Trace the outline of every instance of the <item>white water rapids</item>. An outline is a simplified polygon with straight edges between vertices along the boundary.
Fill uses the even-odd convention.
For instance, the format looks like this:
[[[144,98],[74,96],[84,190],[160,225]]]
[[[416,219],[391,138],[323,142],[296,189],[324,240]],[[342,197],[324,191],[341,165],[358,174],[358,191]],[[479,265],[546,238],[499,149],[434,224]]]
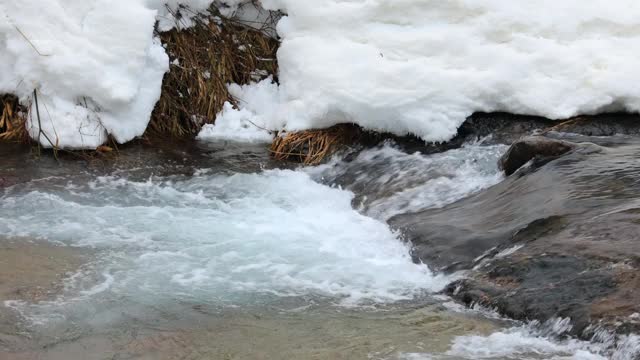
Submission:
[[[101,177],[83,186],[70,183],[52,192],[34,191],[18,196],[6,196],[2,204],[3,216],[1,232],[15,236],[38,237],[75,246],[109,248],[112,252],[103,272],[107,284],[100,289],[118,292],[135,293],[139,296],[159,296],[180,294],[240,304],[258,294],[288,296],[313,294],[342,297],[349,301],[367,299],[378,301],[409,299],[423,290],[438,290],[445,284],[444,279],[438,280],[425,266],[413,264],[408,255],[408,249],[384,223],[360,214],[351,207],[352,193],[316,183],[306,173],[289,170],[268,170],[258,174],[210,175],[205,173],[185,180],[151,179],[142,183],[114,177]]]
[[[171,309],[171,304],[204,304],[219,308],[265,307],[295,299],[295,307],[323,302],[334,308],[387,306],[430,297],[450,281],[451,277],[432,273],[426,265],[413,263],[409,254],[410,248],[384,221],[394,214],[445,205],[501,181],[495,163],[505,147],[472,145],[436,155],[408,154],[389,145],[365,151],[350,161],[337,160],[327,165],[311,169],[287,170],[274,169],[253,173],[222,173],[202,168],[193,175],[150,176],[145,180],[128,178],[125,174],[94,177],[88,181],[74,180],[74,176],[31,182],[6,188],[0,198],[0,233],[9,238],[30,238],[97,251],[97,259],[67,278],[65,291],[57,300],[35,304],[7,302],[35,327],[72,320],[77,322],[91,314],[91,325],[117,322],[117,314],[127,307]],[[458,337],[446,354],[432,355],[426,348],[425,353],[398,353],[389,358],[416,359],[514,359],[519,358],[604,359],[583,342],[556,343],[533,333],[506,330],[488,337],[469,335]]]

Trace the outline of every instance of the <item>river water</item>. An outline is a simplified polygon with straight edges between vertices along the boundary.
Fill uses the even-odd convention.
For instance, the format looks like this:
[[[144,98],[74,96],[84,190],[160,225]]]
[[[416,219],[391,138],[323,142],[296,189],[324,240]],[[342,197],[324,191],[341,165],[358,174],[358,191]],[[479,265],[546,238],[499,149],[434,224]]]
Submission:
[[[459,149],[432,155],[406,152],[392,144],[337,157],[324,166],[300,168],[272,161],[264,146],[227,143],[191,143],[172,147],[132,145],[115,154],[80,159],[63,153],[58,163],[49,154],[37,159],[27,148],[6,146],[0,152],[0,241],[6,250],[0,253],[2,272],[11,273],[0,292],[4,305],[0,322],[0,359],[586,359],[625,358],[624,349],[616,352],[598,345],[562,338],[563,321],[536,326],[501,319],[487,309],[466,309],[437,292],[464,273],[444,275],[432,272],[426,264],[413,264],[408,243],[385,223],[393,215],[444,206],[502,181],[495,162],[507,147],[502,145],[468,144]],[[18,261],[6,261],[26,252],[39,255]],[[12,270],[25,261],[33,263],[19,272]],[[31,292],[19,289],[39,289],[37,297]]]

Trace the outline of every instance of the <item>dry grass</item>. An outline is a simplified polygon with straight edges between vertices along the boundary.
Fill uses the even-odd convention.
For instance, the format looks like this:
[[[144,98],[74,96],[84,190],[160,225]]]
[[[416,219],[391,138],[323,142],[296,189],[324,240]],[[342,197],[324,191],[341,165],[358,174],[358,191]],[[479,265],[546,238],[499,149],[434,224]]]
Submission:
[[[318,164],[345,146],[359,142],[364,133],[360,127],[352,124],[341,124],[325,129],[311,130],[298,132],[284,133],[276,137],[271,147],[271,151],[275,159],[301,162],[307,165],[314,165]]]
[[[26,127],[27,112],[25,108],[19,104],[18,98],[13,95],[6,94],[4,95],[0,95],[0,141],[25,142],[29,141],[28,133]]]
[[[274,18],[258,30],[247,27],[232,20],[214,16],[210,17],[208,21],[198,20],[195,26],[187,29],[170,31],[158,34],[165,45],[172,63],[170,71],[164,78],[161,98],[155,109],[146,135],[169,135],[175,137],[191,136],[197,133],[204,124],[214,122],[216,114],[221,110],[226,101],[236,104],[226,86],[231,83],[244,84],[264,78],[271,75],[275,78],[277,71],[276,52],[280,42],[268,35],[269,26],[273,26],[278,19]],[[215,15],[217,10],[213,7],[210,12]]]

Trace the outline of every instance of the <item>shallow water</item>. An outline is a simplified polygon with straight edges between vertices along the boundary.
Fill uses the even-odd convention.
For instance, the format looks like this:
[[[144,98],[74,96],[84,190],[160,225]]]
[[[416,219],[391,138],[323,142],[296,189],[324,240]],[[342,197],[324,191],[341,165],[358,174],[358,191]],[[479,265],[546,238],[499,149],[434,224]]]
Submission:
[[[338,157],[328,165],[312,168],[296,169],[271,161],[265,148],[221,143],[161,149],[138,145],[125,150],[118,156],[80,160],[63,157],[59,164],[49,157],[36,160],[15,149],[5,149],[0,175],[3,179],[0,208],[0,242],[33,239],[62,247],[90,250],[91,256],[66,276],[60,290],[45,299],[8,299],[3,310],[19,317],[19,335],[7,327],[0,332],[20,338],[0,343],[0,355],[10,358],[71,359],[75,358],[258,359],[465,359],[576,358],[595,359],[602,350],[586,343],[546,338],[562,332],[544,332],[494,317],[491,313],[465,310],[436,292],[460,274],[436,275],[426,265],[412,263],[408,245],[384,221],[395,214],[443,206],[498,183],[501,179],[495,164],[507,147],[473,144],[437,155],[407,154],[390,144],[353,155]]]

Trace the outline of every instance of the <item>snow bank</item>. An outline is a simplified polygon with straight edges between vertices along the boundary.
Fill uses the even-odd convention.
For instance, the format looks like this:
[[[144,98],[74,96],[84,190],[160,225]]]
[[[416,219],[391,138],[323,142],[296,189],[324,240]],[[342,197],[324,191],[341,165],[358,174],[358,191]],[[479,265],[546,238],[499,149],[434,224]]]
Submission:
[[[271,133],[257,124],[261,122],[263,118],[255,115],[254,113],[245,109],[238,110],[233,108],[232,104],[226,102],[222,111],[217,115],[215,124],[205,124],[196,138],[199,140],[211,141],[220,140],[232,140],[240,142],[264,142],[268,143],[272,141],[274,137]]]
[[[28,124],[30,134],[46,146],[56,145],[67,148],[93,148],[105,142],[109,133],[119,142],[126,142],[143,133],[148,124],[152,110],[160,96],[163,75],[168,71],[168,58],[164,49],[152,33],[157,20],[159,30],[164,31],[176,26],[185,27],[191,26],[193,17],[207,10],[214,0],[24,0],[20,1],[0,0],[0,93],[15,93],[25,103],[31,102],[35,111],[33,92],[37,88],[40,123],[34,115]],[[224,13],[232,14],[244,0],[217,1]],[[40,126],[53,143],[49,143],[40,133]]]
[[[476,111],[504,111],[558,118],[607,110],[640,111],[640,74],[635,67],[640,41],[640,7],[635,0],[552,1],[548,0],[511,1],[493,0],[261,0],[265,9],[285,11],[288,15],[277,24],[283,43],[278,55],[280,88],[266,80],[255,90],[241,88],[243,115],[237,116],[229,109],[221,115],[248,120],[273,130],[297,130],[330,126],[342,122],[355,122],[365,127],[399,134],[414,133],[427,140],[448,140],[467,116]],[[37,88],[42,130],[61,147],[92,148],[104,142],[109,134],[122,143],[143,133],[160,94],[162,76],[168,69],[168,57],[153,33],[156,20],[160,30],[191,25],[193,16],[215,2],[224,16],[235,14],[243,18],[262,18],[252,7],[236,12],[244,0],[0,0],[0,93],[15,93],[26,103]],[[29,125],[32,136],[37,137],[39,124],[33,118]],[[265,102],[264,90],[270,88],[272,103]]]
[[[255,84],[242,86],[235,84],[229,85],[229,93],[240,102],[240,109],[235,109],[229,102],[225,103],[223,110],[216,116],[215,124],[205,125],[197,137],[201,140],[213,140],[226,139],[247,142],[272,142],[273,134],[284,127],[283,122],[274,123],[278,117],[278,112],[280,108],[280,102],[278,85],[273,82],[272,77],[269,77],[263,81]],[[247,102],[242,99],[251,100]]]
[[[131,140],[145,131],[153,109],[160,96],[163,75],[169,70],[167,53],[154,35],[154,24],[161,31],[192,26],[194,17],[207,12],[211,4],[217,5],[222,16],[232,16],[251,23],[266,19],[267,13],[250,6],[243,6],[248,0],[27,0],[20,1],[0,0],[0,93],[12,93],[18,95],[23,103],[32,103],[32,115],[40,113],[40,122],[34,115],[27,124],[31,136],[46,146],[54,145],[65,148],[93,148],[104,143],[110,134],[120,143]],[[37,113],[33,94],[37,89],[38,109]],[[45,139],[40,130],[44,132],[53,143]]]
[[[25,103],[37,88],[42,129],[57,146],[72,148],[89,148],[98,146],[106,140],[107,134],[111,134],[120,142],[128,141],[145,131],[152,109],[159,97],[162,78],[168,67],[168,59],[161,45],[153,37],[156,11],[146,5],[145,1],[115,0],[27,0],[19,1],[0,0],[0,92],[16,93]],[[37,118],[33,115],[29,125],[31,135],[36,139],[39,132]],[[43,145],[52,145],[42,138]]]
[[[477,111],[502,111],[543,116],[557,119],[609,110],[640,111],[640,74],[637,70],[640,41],[640,6],[636,0],[562,0],[531,0],[527,1],[475,0],[444,1],[440,0],[263,0],[262,5],[269,9],[280,9],[289,14],[278,23],[278,32],[283,40],[278,54],[280,86],[277,105],[264,103],[261,97],[242,97],[242,106],[262,119],[261,125],[273,129],[297,130],[329,126],[341,122],[355,122],[367,128],[388,131],[398,134],[413,133],[431,142],[450,139],[466,117]]]

